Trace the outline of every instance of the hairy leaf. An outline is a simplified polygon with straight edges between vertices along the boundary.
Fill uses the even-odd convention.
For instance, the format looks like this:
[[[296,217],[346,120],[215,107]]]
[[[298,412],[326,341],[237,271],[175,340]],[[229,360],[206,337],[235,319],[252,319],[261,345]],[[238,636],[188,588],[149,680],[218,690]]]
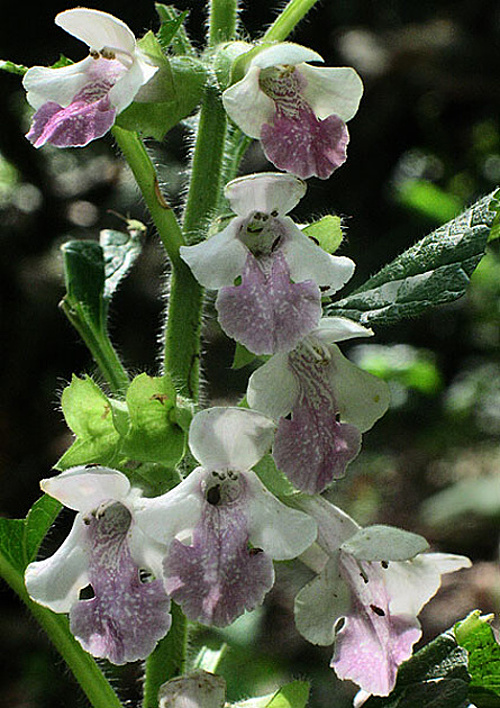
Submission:
[[[472,677],[469,695],[474,703],[479,708],[492,708],[500,706],[500,646],[493,633],[490,623],[494,616],[481,617],[479,609],[470,614],[467,618],[455,626],[454,633],[458,643],[468,651],[468,670]]]
[[[326,314],[330,316],[344,316],[364,324],[390,325],[402,319],[419,315],[428,308],[456,300],[465,294],[472,273],[483,256],[490,229],[496,214],[489,209],[491,195],[483,198],[459,216],[436,230],[399,256],[350,295],[326,307]]]

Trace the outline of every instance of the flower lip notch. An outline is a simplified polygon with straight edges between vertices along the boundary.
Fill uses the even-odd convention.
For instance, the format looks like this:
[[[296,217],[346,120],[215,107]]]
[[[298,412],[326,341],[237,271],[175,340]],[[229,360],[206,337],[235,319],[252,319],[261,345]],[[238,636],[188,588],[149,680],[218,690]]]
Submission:
[[[82,466],[69,469],[55,477],[42,481],[42,488],[49,494],[77,512],[70,534],[55,553],[44,560],[29,563],[25,575],[26,588],[32,599],[58,613],[69,613],[70,629],[86,651],[97,657],[109,659],[112,663],[119,664],[146,658],[170,628],[170,601],[163,587],[161,562],[166,549],[155,540],[146,536],[136,523],[135,510],[140,497],[122,473],[108,468]],[[80,592],[89,585],[94,596],[83,599]],[[148,572],[148,582],[142,582],[140,570]],[[132,615],[138,620],[129,622]]]
[[[137,47],[135,37],[126,24],[106,12],[84,8],[74,8],[57,14],[55,23],[88,45],[91,54],[80,62],[57,68],[36,66],[29,69],[23,79],[23,85],[27,92],[27,101],[36,109],[27,138],[38,148],[48,142],[58,147],[83,147],[93,140],[102,137],[112,126],[117,115],[125,109],[152,78],[159,69]]]
[[[265,155],[276,167],[306,179],[312,175],[326,180],[346,159],[346,148],[349,138],[345,123],[355,115],[363,92],[362,82],[355,70],[349,67],[315,67],[305,62],[324,60],[316,52],[296,44],[285,42],[263,48],[250,59],[245,76],[223,92],[223,102],[228,115],[244,133],[261,141]]]

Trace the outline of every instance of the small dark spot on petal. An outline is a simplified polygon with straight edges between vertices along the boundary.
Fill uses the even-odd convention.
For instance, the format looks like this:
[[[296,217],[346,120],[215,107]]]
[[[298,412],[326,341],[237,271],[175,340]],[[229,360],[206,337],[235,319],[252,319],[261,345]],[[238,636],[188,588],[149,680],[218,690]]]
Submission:
[[[89,600],[96,596],[95,595],[94,591],[91,585],[90,584],[79,590],[79,600]]]
[[[206,498],[208,503],[215,506],[219,504],[221,497],[220,490],[220,486],[221,485],[217,484],[207,490]]]
[[[263,553],[263,549],[259,548],[250,548],[249,551],[249,555],[251,556],[255,556],[261,553]]]
[[[89,463],[85,465],[85,469],[89,469],[98,468],[101,466],[97,463]]]
[[[139,581],[144,584],[146,584],[153,581],[154,580],[154,576],[151,572],[141,568],[138,572],[139,572]]]
[[[368,578],[364,572],[360,572],[360,576],[366,584],[369,582]]]
[[[371,604],[370,607],[373,612],[378,616],[380,617],[384,617],[386,615],[385,614],[384,610],[380,608],[373,604]]]
[[[380,562],[382,563],[381,564],[382,568],[387,569],[389,566],[389,562],[384,560]]]

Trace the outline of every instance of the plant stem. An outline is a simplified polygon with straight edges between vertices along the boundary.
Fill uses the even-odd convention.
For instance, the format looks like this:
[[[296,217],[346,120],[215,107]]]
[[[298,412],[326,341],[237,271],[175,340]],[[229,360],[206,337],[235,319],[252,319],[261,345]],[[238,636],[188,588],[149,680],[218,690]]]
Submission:
[[[220,43],[230,41],[234,39],[236,34],[236,27],[238,3],[237,0],[211,0],[209,11],[209,46],[214,46]]]
[[[172,625],[166,637],[160,641],[154,652],[146,661],[146,670],[144,688],[143,708],[158,708],[158,692],[161,685],[170,679],[183,673],[185,666],[185,659],[187,647],[187,622],[185,616],[176,604],[172,603],[171,611],[172,617]]]
[[[283,41],[289,36],[296,26],[316,3],[319,0],[290,0],[290,2],[276,19],[263,36],[263,41]]]
[[[24,583],[24,578],[20,572],[0,556],[0,574],[24,602],[40,625],[45,631],[54,645],[65,661],[88,698],[93,708],[123,708],[117,696],[94,660],[80,645],[70,632],[68,618],[64,615],[58,615],[32,601],[28,595]]]
[[[77,331],[89,350],[113,393],[122,396],[129,386],[129,377],[114,348],[108,336],[106,331],[98,331],[92,327],[81,312],[64,299],[59,305],[70,322]]]

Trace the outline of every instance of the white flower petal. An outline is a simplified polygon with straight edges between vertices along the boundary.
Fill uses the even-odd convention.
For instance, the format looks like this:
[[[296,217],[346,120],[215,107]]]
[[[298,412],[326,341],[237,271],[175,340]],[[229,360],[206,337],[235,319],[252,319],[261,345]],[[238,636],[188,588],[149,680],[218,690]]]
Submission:
[[[181,483],[165,494],[154,498],[141,497],[134,503],[134,519],[137,526],[148,538],[162,544],[169,545],[173,538],[179,534],[190,533],[198,522],[204,500],[201,489],[202,476],[204,472],[203,468],[198,467],[185,478]],[[155,563],[155,547],[149,549],[149,557]],[[135,553],[140,553],[138,542],[134,538],[133,545]]]
[[[112,105],[116,108],[118,113],[124,110],[134,99],[140,88],[150,80],[158,70],[158,67],[152,65],[141,58],[136,58],[131,66],[109,91],[109,98]]]
[[[71,102],[74,96],[89,83],[89,72],[92,65],[95,61],[92,57],[87,57],[80,62],[56,69],[39,66],[35,66],[29,69],[23,78],[23,85],[27,92],[27,100],[33,108],[38,109],[49,100],[57,103],[63,107],[67,107]]]
[[[341,545],[343,551],[351,555],[359,561],[402,561],[411,559],[427,550],[429,546],[425,538],[417,534],[394,527],[382,525],[373,525],[360,530]]]
[[[385,382],[377,377],[361,369],[346,358],[335,344],[329,346],[331,357],[328,373],[338,406],[342,422],[354,424],[362,433],[371,428],[374,424],[387,410],[390,402],[389,388]]]
[[[250,377],[246,394],[249,406],[276,420],[287,415],[291,411],[299,393],[299,386],[296,378],[287,365],[288,353],[277,353],[255,371]]]
[[[297,595],[295,601],[295,622],[298,630],[310,643],[327,646],[334,642],[336,633],[335,627],[337,620],[348,613],[350,605],[350,599],[347,587],[339,572],[338,557],[338,552],[329,561],[322,573],[305,586]]]
[[[248,136],[256,139],[260,138],[262,126],[263,124],[272,122],[275,111],[274,101],[261,90],[259,84],[260,69],[254,66],[247,73],[243,79],[231,86],[223,92],[222,99],[226,112],[234,123]]]
[[[189,445],[192,453],[206,470],[223,470],[246,471],[258,462],[271,447],[274,431],[274,422],[268,418],[255,411],[243,408],[231,407],[215,407],[200,411],[193,418],[189,432]]]
[[[284,560],[297,557],[313,543],[317,535],[317,525],[314,519],[303,512],[289,507],[282,503],[267,490],[255,473],[249,471],[244,474],[250,490],[248,505],[249,538],[252,544],[261,549],[275,560]]]
[[[69,469],[54,477],[42,480],[40,484],[42,490],[69,508],[79,511],[88,512],[97,508],[105,500],[124,501],[130,492],[130,483],[126,476],[119,471],[103,467],[94,467],[78,466]]]
[[[282,42],[266,48],[257,54],[250,62],[250,67],[258,67],[262,69],[280,65],[294,65],[309,61],[323,62],[321,55],[310,49],[294,43],[288,42]]]
[[[390,609],[392,614],[408,615],[417,616],[424,605],[433,597],[440,587],[442,574],[453,572],[471,566],[471,561],[464,556],[441,553],[424,553],[411,560],[399,562],[390,562],[388,567],[384,572],[384,580],[390,600]]]
[[[105,47],[120,49],[130,53],[134,52],[136,44],[134,35],[128,26],[122,21],[108,13],[97,10],[79,7],[61,12],[55,17],[55,23],[69,33],[82,41],[92,48],[98,51]]]
[[[240,223],[240,219],[233,219],[229,225],[222,231],[202,242],[192,246],[181,246],[180,251],[181,258],[188,264],[197,280],[205,287],[212,289],[218,289],[224,286],[233,285],[236,277],[242,272],[248,252],[244,244],[235,237]]]
[[[360,527],[351,517],[319,495],[309,496],[303,495],[298,503],[300,507],[316,520],[318,527],[318,544],[332,557],[336,554],[342,544],[359,531]]]
[[[374,336],[373,330],[365,327],[354,321],[347,318],[339,317],[325,317],[320,320],[318,328],[312,331],[310,335],[317,339],[322,343],[326,345],[345,340],[362,336]]]
[[[315,67],[304,64],[297,68],[302,77],[306,78],[306,84],[302,90],[302,95],[319,119],[323,119],[333,114],[337,115],[345,122],[349,121],[356,113],[363,93],[363,85],[359,76],[353,68],[347,67]]]
[[[296,176],[286,173],[264,172],[244,176],[233,180],[226,185],[224,193],[229,201],[234,212],[240,216],[245,217],[255,210],[268,214],[276,211],[280,216],[286,214],[296,206],[305,194],[307,189],[306,183]],[[301,233],[291,220],[286,220],[293,224],[294,228]],[[307,236],[302,237],[308,242]]]
[[[290,270],[290,274],[295,283],[310,279],[320,285],[329,286],[329,292],[337,292],[351,277],[355,268],[354,262],[347,257],[335,256],[330,255],[305,235],[291,220],[286,217],[287,225],[287,237],[282,249]]]
[[[86,540],[82,514],[77,514],[71,532],[57,551],[50,557],[42,561],[30,563],[25,571],[25,583],[30,597],[38,603],[47,607],[58,613],[68,612],[71,607],[78,599],[80,590],[89,583],[87,568],[87,557],[85,549]]]

